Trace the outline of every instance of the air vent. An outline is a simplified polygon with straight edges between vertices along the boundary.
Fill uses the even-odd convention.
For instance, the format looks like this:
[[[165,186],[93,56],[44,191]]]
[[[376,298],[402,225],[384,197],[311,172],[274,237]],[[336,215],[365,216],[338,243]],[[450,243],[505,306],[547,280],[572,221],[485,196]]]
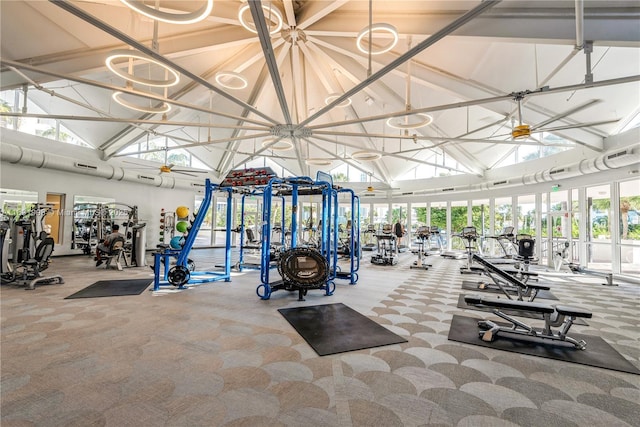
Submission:
[[[616,153],[612,153],[614,154],[607,155],[607,159],[609,160],[614,159],[619,157],[624,156],[628,154],[627,150]]]
[[[565,168],[561,168],[561,169],[552,170],[548,173],[551,175],[552,175],[565,172],[566,170]]]
[[[155,177],[153,176],[138,175],[138,178],[142,180],[153,181],[155,182]]]
[[[85,164],[86,163],[75,162],[75,167],[80,169],[91,170],[96,170],[99,168],[95,165],[93,165]]]
[[[403,192],[402,195],[412,195],[415,193],[413,192]]]
[[[495,186],[507,184],[508,182],[507,180],[503,180],[503,181],[492,182],[494,183],[491,185]]]
[[[442,189],[443,192],[452,191],[456,190],[452,187],[453,188],[446,188]]]
[[[205,188],[206,186],[205,184],[197,183],[191,183],[191,186],[194,187],[201,188]]]

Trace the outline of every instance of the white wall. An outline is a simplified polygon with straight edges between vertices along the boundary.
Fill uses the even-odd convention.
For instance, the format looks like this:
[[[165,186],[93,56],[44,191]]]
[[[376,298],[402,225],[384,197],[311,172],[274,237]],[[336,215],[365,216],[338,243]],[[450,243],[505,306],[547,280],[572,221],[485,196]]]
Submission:
[[[140,220],[147,223],[147,249],[155,248],[159,231],[161,208],[172,212],[177,206],[184,205],[193,208],[196,191],[184,189],[166,189],[133,182],[108,180],[103,178],[49,169],[37,168],[2,162],[0,166],[0,188],[38,192],[38,202],[45,202],[47,193],[60,193],[66,195],[65,212],[73,212],[74,195],[107,197],[128,205],[134,205],[138,207]],[[71,250],[72,215],[65,215],[62,234],[62,242],[56,246],[55,255],[75,254],[82,253],[78,250]]]

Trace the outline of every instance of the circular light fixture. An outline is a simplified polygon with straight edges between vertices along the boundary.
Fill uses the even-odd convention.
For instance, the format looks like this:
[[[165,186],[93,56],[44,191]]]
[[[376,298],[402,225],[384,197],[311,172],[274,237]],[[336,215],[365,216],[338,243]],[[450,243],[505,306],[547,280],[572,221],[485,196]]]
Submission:
[[[397,117],[393,117],[388,119],[386,123],[390,127],[396,129],[400,129],[404,130],[409,129],[415,129],[423,127],[428,125],[432,123],[433,119],[430,115],[422,113],[417,113],[412,115],[421,118],[421,120],[415,123],[405,122],[401,122],[402,119],[411,116]]]
[[[515,126],[513,130],[512,131],[512,137],[519,140],[523,139],[527,139],[531,134],[531,130],[529,125],[527,124],[520,124],[522,125]]]
[[[274,144],[275,138],[270,138],[263,141],[262,144],[263,148],[267,148],[274,151],[285,151],[289,150],[293,148],[293,143],[289,140],[282,139]],[[269,144],[273,144],[270,147]]]
[[[170,111],[171,105],[165,102],[164,101],[160,107],[143,106],[143,105],[133,103],[126,100],[121,97],[125,94],[119,91],[115,91],[112,95],[113,100],[119,104],[125,107],[136,111],[153,114],[161,114]]]
[[[397,44],[399,38],[398,33],[395,27],[389,24],[383,23],[376,23],[365,28],[358,34],[356,43],[359,50],[366,54],[376,55],[388,52]],[[374,32],[383,33],[387,33],[391,35],[392,41],[385,46],[376,51],[371,50],[371,52],[363,46],[363,41],[368,35],[371,30],[372,34],[372,38]]]
[[[198,22],[209,16],[213,8],[213,0],[205,0],[205,4],[201,8],[189,13],[171,13],[158,10],[148,6],[141,0],[120,0],[125,5],[143,15],[155,20],[173,24],[190,24]]]
[[[380,159],[382,156],[381,154],[377,152],[365,151],[359,151],[351,154],[351,158],[356,160],[365,161],[372,161]]]
[[[179,73],[153,58],[139,52],[133,50],[119,49],[111,52],[105,62],[107,67],[115,74],[129,81],[149,86],[160,87],[167,87],[175,85],[179,82],[180,78]],[[170,78],[163,80],[158,80],[148,79],[131,74],[120,69],[113,62],[118,59],[135,59],[159,66],[168,72],[170,76]]]
[[[228,89],[235,90],[245,89],[248,85],[247,79],[243,76],[241,74],[229,71],[222,71],[215,74],[215,81],[221,86]]]
[[[314,166],[327,166],[331,164],[332,163],[332,159],[320,158],[309,158],[304,160],[307,165]]]
[[[266,12],[265,14],[265,18],[271,21],[269,34],[273,34],[278,32],[282,29],[283,25],[283,19],[282,15],[278,9],[269,5],[261,4],[262,9]],[[250,8],[249,4],[245,2],[245,4],[241,6],[238,12],[238,18],[242,26],[249,31],[257,34],[256,28],[253,22],[250,22],[245,19],[245,14]]]
[[[335,100],[339,98],[343,94],[333,93],[328,95],[325,99],[325,104],[328,105]],[[346,107],[350,105],[351,105],[351,98],[348,98],[336,105],[336,107]]]

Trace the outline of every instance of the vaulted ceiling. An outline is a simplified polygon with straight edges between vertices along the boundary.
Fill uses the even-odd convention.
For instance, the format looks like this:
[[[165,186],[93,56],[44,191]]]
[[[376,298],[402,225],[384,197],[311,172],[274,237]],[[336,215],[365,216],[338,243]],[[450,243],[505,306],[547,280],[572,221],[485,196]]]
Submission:
[[[211,168],[214,179],[261,157],[269,158],[295,175],[314,176],[317,170],[330,170],[344,163],[393,187],[414,168],[482,176],[520,146],[563,146],[602,151],[604,138],[623,129],[640,111],[640,8],[637,1],[396,1],[333,0],[216,1],[204,20],[188,24],[168,23],[149,18],[128,6],[139,5],[180,17],[206,7],[207,1],[146,1],[85,0],[81,1],[5,1],[1,3],[1,90],[25,88],[30,101],[45,112],[15,111],[3,115],[56,119],[111,160],[142,149],[139,142],[163,137],[171,150],[185,148]],[[129,82],[108,69],[104,62],[111,53],[125,49],[145,58],[114,62],[119,73],[156,81],[172,76],[165,69],[176,71],[180,81],[167,89]],[[365,32],[358,49],[357,39],[362,30],[381,22],[397,29],[398,41],[388,52],[373,54],[393,43],[386,31]],[[520,124],[530,124],[530,137],[514,140],[511,129]],[[151,112],[135,111],[116,102],[112,95],[119,90],[121,99]],[[422,127],[413,126],[430,119],[431,123]],[[283,27],[275,31],[280,16]]]

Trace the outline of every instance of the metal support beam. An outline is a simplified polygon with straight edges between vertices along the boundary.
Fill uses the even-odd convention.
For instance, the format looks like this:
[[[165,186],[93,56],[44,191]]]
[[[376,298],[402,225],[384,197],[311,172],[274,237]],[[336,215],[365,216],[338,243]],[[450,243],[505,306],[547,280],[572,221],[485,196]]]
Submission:
[[[50,2],[92,25],[102,30],[123,42],[169,67],[178,72],[199,83],[203,86],[215,92],[236,104],[248,109],[257,115],[272,123],[277,124],[276,121],[259,110],[235,97],[228,94],[199,76],[182,67],[139,42],[79,8],[65,0],[49,0]]]
[[[256,30],[264,53],[265,59],[284,118],[286,124],[292,124],[291,116],[289,110],[281,78],[279,72],[278,67],[271,42],[270,28],[267,26],[262,7],[261,0],[254,0],[249,2],[251,12]]]
[[[377,72],[370,76],[366,79],[302,122],[301,121],[300,126],[304,126],[323,115],[337,105],[341,103],[351,96],[357,93],[410,59],[427,48],[434,44],[485,11],[501,2],[501,0],[486,0],[451,23],[444,28],[438,31],[395,60],[385,66]]]
[[[591,55],[593,51],[593,41],[588,41],[584,43],[584,49],[586,60],[586,65],[585,84],[593,84],[594,80],[592,72],[591,59]]]

